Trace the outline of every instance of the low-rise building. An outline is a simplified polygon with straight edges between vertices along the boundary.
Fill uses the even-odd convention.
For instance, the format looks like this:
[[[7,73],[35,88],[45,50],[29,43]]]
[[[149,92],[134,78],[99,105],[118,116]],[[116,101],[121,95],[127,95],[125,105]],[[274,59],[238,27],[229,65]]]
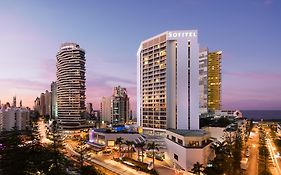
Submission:
[[[0,111],[0,129],[1,129],[0,131],[11,131],[15,129],[20,130],[24,130],[29,129],[30,125],[30,113],[28,109],[24,108],[8,107],[10,106],[5,105]]]
[[[233,120],[239,118],[243,118],[243,117],[242,113],[238,110],[215,110],[215,117],[226,117],[230,120]]]
[[[108,147],[112,147],[116,146],[115,143],[116,139],[120,137],[124,139],[124,141],[129,140],[127,141],[141,142],[145,141],[144,139],[138,132],[132,131],[123,130],[122,127],[119,127],[115,128],[110,128],[112,129],[107,128],[91,129],[89,132],[89,142],[95,144],[97,144]]]
[[[214,158],[214,152],[211,147],[211,145],[212,141],[210,141],[210,137],[208,133],[202,130],[194,130],[174,129],[168,129],[166,132],[167,136],[165,140],[166,140],[166,143],[168,151],[169,156],[172,160],[174,163],[175,168],[180,169],[187,171],[193,168],[193,165],[197,162],[198,162],[204,166],[206,166],[208,162]]]
[[[210,139],[211,139],[216,142],[217,141],[221,142],[226,141],[232,141],[236,139],[237,134],[239,134],[240,135],[242,140],[244,140],[247,135],[247,120],[245,119],[238,119],[234,122],[232,123],[226,126],[227,127],[211,126],[203,127],[202,129],[210,134]]]
[[[225,127],[216,127],[209,126],[202,128],[202,129],[208,133],[209,133],[210,136],[210,140],[211,139],[215,141],[223,142],[225,139],[225,131],[224,133]]]

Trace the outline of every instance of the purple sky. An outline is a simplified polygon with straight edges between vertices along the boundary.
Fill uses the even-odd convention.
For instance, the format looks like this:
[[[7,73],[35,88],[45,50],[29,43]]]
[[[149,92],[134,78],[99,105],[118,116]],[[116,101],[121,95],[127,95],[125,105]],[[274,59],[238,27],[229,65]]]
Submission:
[[[32,107],[34,99],[42,92],[50,88],[50,82],[56,79],[55,57],[61,42],[76,42],[86,50],[87,88],[87,102],[94,102],[94,107],[98,109],[101,96],[111,96],[113,86],[120,85],[127,88],[134,107],[136,102],[136,54],[139,44],[143,40],[167,30],[186,29],[198,29],[200,47],[207,47],[211,50],[223,50],[222,71],[222,95],[223,109],[281,109],[281,34],[281,2],[277,0],[242,0],[238,1],[212,0],[144,0],[140,1],[124,0],[118,0],[76,1],[72,0],[50,1],[24,1],[0,1],[0,57],[1,63],[0,74],[0,99],[2,103],[11,102],[14,95],[23,100],[23,105]]]

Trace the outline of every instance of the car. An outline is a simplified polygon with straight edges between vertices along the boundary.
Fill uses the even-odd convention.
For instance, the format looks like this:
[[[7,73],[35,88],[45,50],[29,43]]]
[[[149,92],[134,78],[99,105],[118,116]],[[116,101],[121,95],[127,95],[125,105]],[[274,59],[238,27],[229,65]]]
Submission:
[[[163,156],[155,155],[155,159],[162,161],[164,160]]]
[[[152,158],[153,157],[153,153],[149,152],[147,152],[146,155],[147,157]]]
[[[251,156],[250,155],[250,151],[248,150],[246,150],[245,155],[247,157]]]

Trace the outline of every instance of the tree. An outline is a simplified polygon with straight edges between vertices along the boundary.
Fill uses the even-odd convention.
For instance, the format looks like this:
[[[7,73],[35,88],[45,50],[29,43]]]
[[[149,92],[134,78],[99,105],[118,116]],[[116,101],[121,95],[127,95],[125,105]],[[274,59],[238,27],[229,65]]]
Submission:
[[[128,157],[132,157],[130,155],[131,150],[132,151],[131,147],[132,149],[132,145],[135,143],[132,141],[130,141],[126,140],[125,145],[126,143],[128,150],[127,148],[128,153]]]
[[[122,144],[125,142],[123,140],[125,139],[121,137],[118,137],[115,142],[115,144],[119,146],[119,159],[121,156],[121,150]]]
[[[214,160],[210,162],[212,165],[212,167],[206,167],[204,171],[207,174],[214,175],[218,175],[222,174],[230,168],[230,164],[229,160],[230,154],[230,144],[227,143],[229,142],[224,141],[222,142],[218,141],[211,146],[211,147],[215,152],[216,156]]]
[[[154,169],[154,164],[155,154],[155,150],[159,151],[158,145],[159,146],[158,144],[155,144],[155,142],[151,142],[153,143],[148,143],[147,145],[147,149],[150,150],[154,151],[153,152],[153,167]]]
[[[241,152],[242,150],[242,142],[241,131],[239,128],[237,131],[236,137],[234,141],[234,144],[232,145],[232,149],[231,149],[233,157],[233,162],[232,160],[233,166],[232,164],[234,174],[240,174],[240,170],[241,170],[240,166],[240,162],[242,158]]]
[[[201,172],[203,172],[203,164],[201,164],[198,162],[197,162],[193,165],[193,169],[192,167],[191,172],[197,175],[200,175]]]
[[[52,152],[51,152],[53,165],[50,168],[55,170],[56,171],[60,170],[64,168],[64,164],[66,163],[66,159],[64,157],[60,152],[61,149],[63,149],[62,141],[61,137],[62,138],[60,133],[58,129],[58,124],[56,120],[52,122],[51,136],[52,144],[50,146],[50,150],[52,150]]]
[[[40,144],[40,142],[33,142],[34,140],[32,136],[31,137],[29,132],[21,132],[14,130],[15,131],[5,133],[5,134],[0,136],[0,142],[4,146],[0,148],[0,153],[1,157],[0,162],[0,168],[2,171],[0,174],[12,174],[16,175],[29,174],[36,174],[40,173],[45,175],[58,174],[62,175],[66,174],[64,160],[62,154],[58,153],[60,165],[56,167],[54,161],[54,155],[53,148]],[[39,134],[33,131],[32,131],[32,134]],[[25,142],[30,141],[32,142]]]
[[[139,159],[139,152],[141,149],[141,156],[142,158],[141,159],[143,163],[143,154],[145,143],[146,142],[138,142],[140,143],[136,143],[134,144],[138,152],[138,161]]]
[[[22,139],[21,139],[19,131],[18,132],[15,128],[14,130],[10,132],[6,132],[1,134],[0,139],[1,146],[0,153],[1,157],[0,162],[0,171],[1,169],[3,174],[21,174],[23,171],[24,173],[26,157],[23,153],[25,152],[25,148],[22,146]]]
[[[222,175],[224,172],[224,170],[218,166],[221,165],[221,164],[221,160],[218,164],[218,161],[215,157],[215,159],[209,162],[209,164],[213,165],[211,166],[209,166],[205,167],[203,173],[205,173],[207,175]]]
[[[84,157],[86,150],[85,144],[85,140],[83,139],[82,134],[79,140],[79,143],[77,149],[78,154],[79,152],[79,160],[80,166],[80,170],[82,173],[82,169],[84,164]]]
[[[227,126],[231,123],[228,118],[224,117],[220,117],[217,121],[217,125],[222,127],[226,127]]]
[[[81,175],[103,175],[103,173],[102,173],[97,170],[92,166],[83,166],[81,170]]]

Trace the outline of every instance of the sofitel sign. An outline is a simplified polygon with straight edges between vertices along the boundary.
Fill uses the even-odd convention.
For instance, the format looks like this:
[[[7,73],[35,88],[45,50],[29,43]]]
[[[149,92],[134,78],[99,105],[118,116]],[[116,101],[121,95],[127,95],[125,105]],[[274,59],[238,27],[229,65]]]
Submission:
[[[196,35],[197,37],[196,32],[168,32],[168,37],[196,37]]]

